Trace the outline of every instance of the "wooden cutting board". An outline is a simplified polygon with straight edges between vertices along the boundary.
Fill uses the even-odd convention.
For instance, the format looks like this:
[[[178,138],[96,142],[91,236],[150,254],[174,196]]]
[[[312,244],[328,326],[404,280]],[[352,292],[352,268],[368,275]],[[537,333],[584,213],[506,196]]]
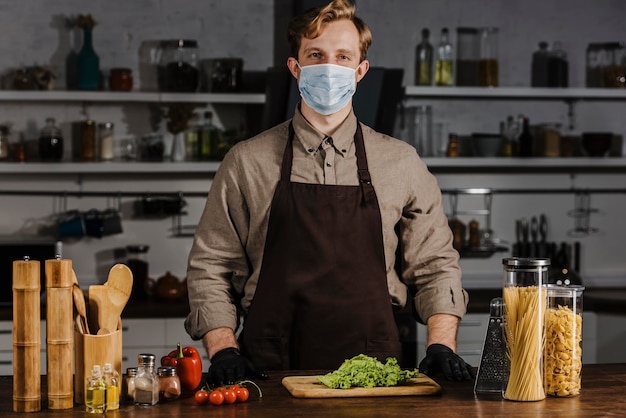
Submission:
[[[406,385],[391,387],[383,387],[367,388],[355,387],[347,389],[333,389],[329,388],[318,381],[316,376],[288,376],[283,378],[282,383],[285,388],[296,398],[331,398],[354,397],[402,396],[429,395],[439,394],[442,388],[433,380],[424,374],[420,374],[417,378],[410,379]]]

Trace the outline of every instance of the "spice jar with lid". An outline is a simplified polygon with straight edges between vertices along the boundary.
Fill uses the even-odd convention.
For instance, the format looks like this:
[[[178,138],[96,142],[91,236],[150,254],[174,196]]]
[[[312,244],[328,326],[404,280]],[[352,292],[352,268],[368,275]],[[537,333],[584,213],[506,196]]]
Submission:
[[[137,375],[138,367],[128,367],[123,382],[123,399],[127,402],[133,403],[134,401],[135,383],[135,379]]]
[[[135,385],[134,400],[136,405],[149,406],[157,404],[159,399],[159,384],[158,377],[155,370],[155,355],[151,354],[138,354],[138,366],[137,375],[135,378]]]
[[[159,380],[159,401],[168,401],[178,399],[181,393],[181,385],[180,378],[178,377],[176,368],[169,366],[158,367],[157,373]]]
[[[114,135],[113,137],[114,123],[109,122],[98,124],[99,155],[99,159],[102,161],[109,161],[113,160],[114,156]]]
[[[112,91],[131,91],[133,88],[133,81],[132,70],[128,68],[111,68],[109,75],[109,89]]]
[[[51,162],[57,162],[62,160],[63,154],[63,136],[61,131],[55,124],[55,118],[46,118],[46,124],[41,131],[38,141],[39,156],[42,161]]]
[[[198,45],[196,40],[180,40],[163,41],[161,45],[162,51],[158,71],[159,88],[164,91],[173,92],[195,92],[198,88],[199,77],[198,58]]]

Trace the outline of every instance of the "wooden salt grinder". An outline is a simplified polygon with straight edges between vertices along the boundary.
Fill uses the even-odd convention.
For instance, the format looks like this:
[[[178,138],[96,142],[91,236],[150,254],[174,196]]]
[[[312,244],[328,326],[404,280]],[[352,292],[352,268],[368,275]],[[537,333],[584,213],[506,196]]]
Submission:
[[[40,351],[41,347],[40,334],[40,294],[41,288],[40,277],[40,261],[31,261],[25,256],[23,261],[19,260],[13,261],[12,289],[13,293],[13,412],[36,412],[41,410],[41,402]]]
[[[72,288],[73,284],[72,273],[72,260],[61,260],[57,255],[57,259],[45,261],[46,289],[46,305],[47,355],[47,371],[48,409],[68,409],[73,408],[73,304]]]

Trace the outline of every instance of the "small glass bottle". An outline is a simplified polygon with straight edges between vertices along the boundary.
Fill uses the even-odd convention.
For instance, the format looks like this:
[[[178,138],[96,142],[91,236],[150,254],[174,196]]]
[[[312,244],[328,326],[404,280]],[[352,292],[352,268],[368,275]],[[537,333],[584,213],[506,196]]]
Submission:
[[[90,119],[85,121],[81,125],[81,151],[80,156],[82,161],[96,161],[96,123]]]
[[[55,118],[47,118],[45,127],[41,131],[38,141],[39,156],[42,161],[51,162],[57,162],[62,160],[63,154],[63,136],[61,131],[55,124]]]
[[[94,365],[90,375],[87,379],[86,385],[85,406],[86,412],[103,414],[106,410],[106,394],[107,390],[105,382],[102,375],[101,369],[99,365]]]
[[[432,74],[433,60],[433,48],[429,41],[430,31],[426,27],[422,31],[422,41],[416,46],[415,59],[415,84],[419,86],[430,86],[433,82]]]
[[[128,367],[123,382],[123,396],[125,401],[130,403],[134,403],[135,381],[137,375],[138,367]]]
[[[549,59],[548,42],[543,41],[539,43],[539,49],[533,53],[532,57],[531,76],[531,87],[548,87],[548,57]]]
[[[168,366],[158,367],[157,373],[159,378],[159,401],[168,401],[178,399],[181,393],[181,383],[179,378],[177,375],[177,371],[175,367]]]
[[[155,370],[155,356],[152,354],[138,354],[138,366],[137,375],[135,379],[135,386],[134,401],[136,405],[147,406],[151,406],[157,404],[159,400],[159,386],[158,377]]]
[[[103,369],[103,378],[105,382],[107,394],[106,398],[107,402],[106,409],[107,411],[111,410],[115,410],[119,409],[120,403],[120,384],[119,373],[114,369],[110,363],[105,363]]]
[[[447,28],[443,28],[441,34],[441,39],[437,49],[437,53],[435,77],[435,85],[440,86],[454,86],[454,52],[453,47],[449,40],[449,32]]]
[[[568,87],[568,64],[567,55],[563,49],[560,42],[554,42],[553,47],[548,56],[548,87]]]
[[[521,401],[536,401],[545,399],[543,359],[544,329],[544,324],[546,305],[546,288],[550,258],[522,258],[514,257],[502,259],[503,266],[504,336],[510,369],[503,395],[506,400]]]
[[[110,122],[98,124],[99,153],[99,159],[102,161],[109,161],[113,160],[114,156],[114,124]]]
[[[9,128],[5,125],[0,125],[0,161],[4,161],[8,159],[9,155],[9,143],[8,145],[9,137]]]
[[[568,397],[580,395],[581,385],[582,353],[582,295],[585,287],[578,285],[570,285],[548,284],[547,289],[547,297],[548,303],[546,312],[545,331],[545,350],[544,354],[545,380],[544,386],[547,395],[557,397]]]
[[[446,153],[446,156],[454,158],[455,157],[459,157],[460,153],[459,147],[458,136],[456,133],[450,133],[449,136]]]

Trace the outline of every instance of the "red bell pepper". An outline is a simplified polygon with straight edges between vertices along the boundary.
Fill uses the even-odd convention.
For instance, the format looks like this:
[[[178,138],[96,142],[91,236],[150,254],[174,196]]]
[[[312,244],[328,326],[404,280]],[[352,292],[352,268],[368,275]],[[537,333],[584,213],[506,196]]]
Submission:
[[[176,367],[178,377],[179,377],[183,390],[195,390],[201,383],[203,371],[201,358],[200,354],[196,348],[188,346],[183,348],[179,342],[176,350],[171,351],[168,355],[161,358],[161,366],[167,366]]]

